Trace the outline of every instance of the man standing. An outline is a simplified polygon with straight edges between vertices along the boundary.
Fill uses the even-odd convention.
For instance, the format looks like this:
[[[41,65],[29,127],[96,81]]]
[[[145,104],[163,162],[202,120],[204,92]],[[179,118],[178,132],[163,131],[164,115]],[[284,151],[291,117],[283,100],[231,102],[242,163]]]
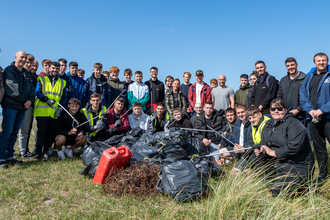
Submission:
[[[190,104],[189,109],[190,107],[190,112],[194,112],[194,108],[196,103],[201,103],[203,107],[204,105],[207,101],[211,101],[211,88],[204,82],[203,81],[204,76],[202,70],[197,70],[195,75],[197,82],[189,87],[188,98]]]
[[[252,87],[249,83],[248,75],[246,74],[242,74],[240,77],[241,86],[240,87],[235,93],[235,103],[236,105],[240,103],[242,103],[246,104],[247,100],[247,95],[249,91]]]
[[[58,75],[60,79],[62,79],[66,81],[67,98],[66,99],[65,107],[67,107],[68,102],[71,98],[73,94],[73,88],[71,78],[67,76],[65,70],[66,72],[67,66],[67,60],[63,58],[62,58],[58,60],[58,61],[60,65],[60,70]]]
[[[142,84],[143,74],[141,71],[136,71],[135,74],[135,80],[137,81],[129,85],[128,90],[127,96],[128,98],[129,108],[131,108],[133,104],[133,103],[138,102],[142,106],[142,110],[146,111],[146,105],[148,101],[150,96],[149,93],[149,89],[147,85],[143,83]]]
[[[228,107],[234,108],[235,106],[235,101],[234,90],[230,87],[228,87],[225,85],[226,81],[226,77],[222,74],[218,76],[219,87],[213,89],[211,95],[212,93],[212,101],[214,104],[214,108],[219,111],[221,109],[225,111]]]
[[[327,178],[328,172],[327,166],[328,158],[328,154],[326,146],[326,139],[330,142],[330,73],[328,67],[328,56],[324,53],[319,53],[314,56],[314,65],[316,66],[316,70],[312,73],[307,75],[300,89],[300,102],[302,105],[302,110],[306,112],[306,116],[309,123],[308,123],[312,139],[313,139],[313,144],[318,162],[319,170],[319,182],[323,181]]]
[[[76,98],[81,102],[79,103],[83,103],[84,89],[84,80],[77,75],[78,67],[78,63],[76,62],[70,62],[69,65],[69,71],[67,74],[67,75],[71,80],[73,93],[72,94],[72,98]]]
[[[186,113],[187,112],[189,114],[191,113],[189,109],[190,104],[189,101],[188,97],[189,89],[192,84],[190,82],[191,76],[190,72],[184,72],[183,76],[184,80],[184,84],[183,82],[180,87],[181,87],[181,91],[184,95],[186,99],[187,107]]]
[[[23,66],[25,65],[27,58],[27,54],[23,51],[18,51],[15,56],[15,62],[11,63],[12,64],[4,69],[3,75],[5,87],[5,94],[1,103],[3,109],[2,110],[3,117],[2,126],[2,130],[0,134],[0,168],[8,168],[6,161],[12,164],[22,164],[22,161],[19,161],[14,158],[14,146],[17,138],[17,134],[21,126],[24,119],[25,114],[25,110],[29,108],[34,101],[35,96],[34,87],[31,81],[31,77],[30,75]]]
[[[255,66],[256,70],[259,75],[259,77],[254,86],[251,93],[251,104],[257,106],[263,114],[268,114],[269,116],[270,112],[269,109],[271,101],[276,98],[278,89],[278,83],[275,77],[266,72],[267,67],[263,61],[256,61]]]
[[[280,81],[279,89],[277,94],[277,98],[282,99],[284,102],[287,108],[288,112],[293,114],[298,119],[303,122],[304,118],[302,107],[300,103],[300,93],[299,91],[302,84],[306,76],[306,74],[297,70],[298,65],[296,59],[292,57],[288,57],[285,62],[285,65],[288,71],[286,76],[283,77]]]
[[[148,132],[151,134],[153,134],[157,132],[164,131],[164,127],[165,128],[167,123],[169,123],[169,116],[167,112],[166,114],[165,107],[165,106],[163,102],[158,102],[160,103],[157,103],[156,111],[150,116],[150,120],[148,122]]]
[[[247,108],[249,108],[251,105],[251,98],[253,87],[258,78],[258,75],[256,71],[253,71],[250,75],[250,81],[252,88],[250,89],[249,90],[247,94],[247,98],[246,103]]]
[[[150,73],[151,77],[149,81],[148,81],[144,83],[148,86],[150,94],[150,98],[148,101],[146,106],[148,110],[152,107],[152,111],[156,110],[157,103],[162,102],[164,102],[165,95],[164,84],[163,82],[159,81],[157,77],[158,75],[158,69],[155,67],[151,67],[150,69]]]
[[[33,156],[33,155],[29,150],[29,146],[28,148],[30,133],[32,128],[33,118],[33,102],[30,107],[26,110],[24,120],[23,120],[19,135],[18,141],[19,151],[19,155],[22,159],[26,159],[34,157]],[[37,83],[37,76],[35,71],[33,69],[33,74],[32,72],[32,68],[34,64],[35,59],[33,55],[29,54],[27,56],[27,61],[24,67],[29,73],[31,77],[31,82],[34,87],[34,91]]]
[[[42,62],[42,66],[44,70],[45,71],[43,71],[38,74],[37,75],[41,77],[49,75],[50,71],[50,66],[52,61],[48,59],[44,59]]]
[[[125,88],[125,83],[120,81],[118,77],[120,71],[118,67],[114,66],[112,66],[109,71],[110,73],[110,78],[108,79],[108,83],[110,87],[111,94],[111,98],[110,103],[116,99],[119,95]],[[123,92],[121,96],[124,98],[125,102],[126,105],[127,101],[127,92],[129,91],[125,90],[127,91]]]
[[[52,62],[50,69],[50,75],[43,77],[38,77],[38,82],[36,88],[36,94],[37,98],[35,104],[33,115],[36,118],[38,131],[37,129],[36,158],[39,160],[47,160],[48,156],[47,152],[53,143],[55,138],[55,134],[54,131],[56,120],[60,115],[62,109],[58,106],[57,102],[63,105],[66,101],[66,81],[59,78],[58,76],[60,65],[58,62]]]
[[[210,130],[210,132],[201,131],[195,132],[194,131],[194,136],[203,142],[204,145],[209,148],[209,152],[210,154],[219,152],[221,139],[210,127],[219,132],[222,132],[223,129],[226,124],[226,122],[223,116],[225,111],[221,110],[219,112],[215,110],[214,110],[212,101],[207,101],[204,105],[204,111],[200,117],[196,117],[195,121],[194,122],[194,128],[204,130]],[[209,158],[218,164],[219,164],[219,155],[216,155]]]

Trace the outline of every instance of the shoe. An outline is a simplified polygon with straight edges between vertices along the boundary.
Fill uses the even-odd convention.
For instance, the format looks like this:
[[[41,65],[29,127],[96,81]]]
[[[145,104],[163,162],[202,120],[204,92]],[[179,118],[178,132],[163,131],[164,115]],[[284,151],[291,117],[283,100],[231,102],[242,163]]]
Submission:
[[[0,168],[4,169],[8,169],[8,166],[5,161],[0,161]]]
[[[22,159],[29,159],[33,158],[33,154],[32,154],[29,152],[26,153],[22,155],[21,153],[19,157]]]
[[[48,152],[47,154],[46,152],[44,155],[44,160],[48,160],[49,156]]]
[[[42,156],[40,156],[36,155],[35,158],[36,159],[40,161],[44,161],[46,159]]]
[[[66,158],[64,152],[64,150],[60,150],[62,151],[57,151],[57,155],[58,155],[60,159],[65,160]]]
[[[50,147],[47,153],[48,156],[52,155],[53,151],[51,147]],[[48,157],[47,156],[47,158],[48,158]]]
[[[17,165],[15,164],[22,165],[23,163],[23,161],[18,160],[14,158],[6,161],[7,162],[8,162],[12,165]]]
[[[67,149],[66,153],[65,151],[66,155],[70,158],[73,158],[73,151],[68,149]]]

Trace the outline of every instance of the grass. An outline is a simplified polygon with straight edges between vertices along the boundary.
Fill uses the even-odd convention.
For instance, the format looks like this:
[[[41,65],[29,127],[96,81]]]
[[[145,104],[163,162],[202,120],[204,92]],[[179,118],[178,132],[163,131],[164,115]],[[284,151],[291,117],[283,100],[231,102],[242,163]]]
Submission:
[[[199,201],[181,204],[173,202],[170,198],[161,195],[139,199],[133,197],[125,196],[118,198],[105,194],[100,186],[95,186],[90,178],[80,175],[79,171],[85,167],[77,156],[74,160],[61,161],[55,155],[46,162],[41,162],[33,159],[24,161],[23,166],[12,166],[6,170],[0,170],[0,219],[330,219],[330,181],[317,190],[312,187],[306,195],[293,199],[286,199],[282,196],[274,198],[270,195],[265,182],[253,174],[237,176],[229,175],[222,179],[213,179],[209,181],[213,193]],[[35,126],[31,135],[30,146],[34,145]],[[16,144],[15,149],[17,154],[18,148]],[[230,170],[230,166],[225,169]]]

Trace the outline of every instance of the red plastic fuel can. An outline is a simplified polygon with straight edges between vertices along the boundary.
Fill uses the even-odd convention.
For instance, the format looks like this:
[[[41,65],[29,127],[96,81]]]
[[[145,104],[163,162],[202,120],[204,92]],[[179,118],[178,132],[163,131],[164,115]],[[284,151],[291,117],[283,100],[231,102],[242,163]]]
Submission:
[[[128,163],[129,163],[131,158],[133,155],[128,148],[124,145],[121,146],[117,148],[116,147],[112,147],[104,151],[101,157],[97,170],[93,179],[93,183],[96,184],[103,184],[104,180],[108,177],[109,173],[113,174],[115,171],[123,167]]]

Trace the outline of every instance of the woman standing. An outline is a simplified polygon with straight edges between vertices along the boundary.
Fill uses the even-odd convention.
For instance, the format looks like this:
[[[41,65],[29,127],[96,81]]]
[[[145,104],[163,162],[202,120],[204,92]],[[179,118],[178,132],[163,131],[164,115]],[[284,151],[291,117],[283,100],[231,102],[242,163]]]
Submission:
[[[273,196],[277,196],[281,192],[285,190],[293,190],[309,179],[314,167],[314,159],[309,140],[306,133],[306,129],[303,124],[298,121],[292,114],[287,114],[287,109],[284,102],[279,99],[274,99],[270,105],[270,111],[272,119],[268,121],[263,130],[260,145],[261,145],[260,150],[255,148],[255,153],[257,157],[262,157],[263,154],[272,159],[276,158],[273,169],[276,173],[276,176],[273,187],[271,191]]]
[[[175,79],[173,82],[173,86],[171,91],[167,92],[165,98],[165,103],[166,109],[169,114],[170,120],[172,120],[174,119],[173,114],[173,110],[176,108],[180,108],[182,109],[182,113],[185,113],[187,108],[187,105],[186,100],[184,95],[180,90],[180,81],[179,79]]]

